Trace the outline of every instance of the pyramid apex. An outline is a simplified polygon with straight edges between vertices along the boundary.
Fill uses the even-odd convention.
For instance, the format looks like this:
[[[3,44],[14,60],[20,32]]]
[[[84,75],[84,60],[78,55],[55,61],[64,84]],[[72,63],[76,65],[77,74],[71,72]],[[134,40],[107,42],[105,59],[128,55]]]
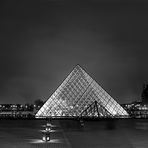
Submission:
[[[76,68],[83,69],[78,63],[74,68]]]
[[[75,67],[81,67],[78,63]]]

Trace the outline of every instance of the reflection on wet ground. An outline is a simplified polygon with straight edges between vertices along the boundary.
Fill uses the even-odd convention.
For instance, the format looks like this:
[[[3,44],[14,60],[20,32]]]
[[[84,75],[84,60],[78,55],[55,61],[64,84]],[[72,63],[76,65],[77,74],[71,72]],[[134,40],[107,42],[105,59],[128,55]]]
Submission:
[[[148,148],[148,139],[147,141],[148,134],[148,119],[117,119],[115,120],[111,120],[89,121],[84,121],[84,126],[82,127],[78,121],[68,120],[53,120],[52,122],[53,126],[51,134],[51,141],[47,142],[42,142],[42,130],[44,130],[46,122],[45,120],[0,120],[0,148],[57,148],[95,148]]]
[[[140,121],[135,123],[135,128],[137,129],[148,130],[148,123],[143,121],[141,123]]]

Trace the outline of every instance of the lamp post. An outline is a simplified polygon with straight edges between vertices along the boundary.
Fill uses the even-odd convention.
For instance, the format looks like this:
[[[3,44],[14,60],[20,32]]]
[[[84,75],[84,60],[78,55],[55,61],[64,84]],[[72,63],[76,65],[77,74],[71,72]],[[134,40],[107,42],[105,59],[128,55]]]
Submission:
[[[42,140],[46,142],[50,141],[51,134],[50,136],[51,130],[51,117],[49,120],[47,117],[47,122],[45,126],[45,130],[42,131],[43,137],[42,135]]]
[[[42,140],[46,142],[49,141],[50,141],[50,132],[49,131],[45,131],[41,133],[43,133],[43,135]]]

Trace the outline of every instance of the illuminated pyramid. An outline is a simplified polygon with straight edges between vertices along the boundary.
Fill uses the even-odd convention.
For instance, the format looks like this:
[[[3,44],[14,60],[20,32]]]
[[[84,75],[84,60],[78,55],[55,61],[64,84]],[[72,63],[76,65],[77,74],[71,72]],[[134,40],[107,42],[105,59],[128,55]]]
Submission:
[[[40,118],[49,117],[121,117],[128,116],[128,114],[111,96],[102,88],[101,88],[78,64],[73,70],[67,77],[63,82],[51,96],[36,114],[36,117]]]

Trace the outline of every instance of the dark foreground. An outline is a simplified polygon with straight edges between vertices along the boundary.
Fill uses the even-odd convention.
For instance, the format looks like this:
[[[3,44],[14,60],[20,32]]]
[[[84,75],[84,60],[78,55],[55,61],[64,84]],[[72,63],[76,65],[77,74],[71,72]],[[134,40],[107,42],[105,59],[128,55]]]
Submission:
[[[0,148],[148,148],[148,119],[117,119],[119,120],[114,120],[86,121],[84,127],[81,127],[78,121],[64,120],[55,120],[51,123],[57,126],[51,134],[51,141],[47,143],[41,141],[42,133],[39,131],[45,128],[42,126],[47,122],[44,120],[0,120]]]

